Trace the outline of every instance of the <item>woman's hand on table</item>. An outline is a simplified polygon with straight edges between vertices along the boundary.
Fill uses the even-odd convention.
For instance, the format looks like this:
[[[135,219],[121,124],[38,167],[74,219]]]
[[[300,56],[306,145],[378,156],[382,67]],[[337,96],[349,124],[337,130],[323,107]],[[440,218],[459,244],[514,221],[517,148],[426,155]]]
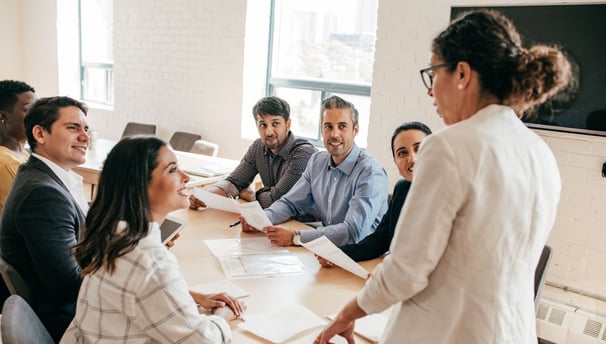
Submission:
[[[190,293],[194,299],[197,304],[206,309],[214,310],[219,308],[226,307],[233,313],[233,317],[229,318],[239,318],[242,312],[244,312],[247,306],[242,302],[226,293],[204,294],[190,291]]]

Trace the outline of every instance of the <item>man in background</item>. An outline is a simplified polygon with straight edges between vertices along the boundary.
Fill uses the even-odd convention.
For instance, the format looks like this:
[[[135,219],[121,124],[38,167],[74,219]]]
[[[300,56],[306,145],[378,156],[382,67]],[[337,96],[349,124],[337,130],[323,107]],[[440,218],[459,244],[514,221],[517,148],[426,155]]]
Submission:
[[[32,152],[26,163],[19,168],[0,219],[0,253],[3,259],[14,267],[20,273],[30,290],[32,307],[55,341],[58,342],[75,313],[77,296],[82,281],[77,264],[71,253],[71,249],[78,240],[88,207],[83,191],[82,178],[70,170],[84,163],[89,142],[88,127],[85,117],[87,109],[83,103],[67,97],[51,97],[38,100],[29,111],[24,121],[26,136]]]
[[[28,110],[36,99],[34,88],[23,82],[12,80],[2,80],[0,83],[0,215],[1,213],[7,196],[19,166],[27,160],[29,154],[24,148],[26,139],[24,125],[24,118]]]
[[[291,131],[290,106],[284,99],[271,96],[260,99],[254,106],[252,110],[260,138],[254,141],[237,167],[226,179],[219,182],[207,190],[229,198],[240,198],[247,201],[258,201],[263,208],[267,208],[292,188],[299,178],[312,154],[318,150],[305,139],[297,139]],[[264,186],[256,191],[250,187],[254,179],[258,173]],[[206,205],[192,195],[190,199],[192,209]]]
[[[354,139],[359,130],[358,121],[359,114],[353,104],[337,96],[333,96],[322,101],[322,134],[326,151],[318,152],[312,156],[302,176],[289,192],[265,210],[271,223],[278,224],[305,214],[314,207],[318,210],[322,225],[314,230],[300,231],[292,231],[282,226],[269,226],[262,229],[273,244],[281,246],[298,245],[302,242],[307,242],[324,235],[336,245],[340,246],[356,243],[373,232],[376,228],[387,208],[388,184],[387,174],[378,162],[355,144]],[[241,215],[242,227],[244,231],[254,230]]]

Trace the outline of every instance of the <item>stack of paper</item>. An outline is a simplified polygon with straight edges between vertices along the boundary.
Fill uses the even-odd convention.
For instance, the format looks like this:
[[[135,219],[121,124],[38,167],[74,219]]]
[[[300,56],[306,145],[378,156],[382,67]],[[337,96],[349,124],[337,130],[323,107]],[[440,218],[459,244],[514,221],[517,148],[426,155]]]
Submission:
[[[216,257],[235,256],[270,253],[288,253],[288,249],[271,244],[270,240],[264,237],[260,238],[248,238],[224,239],[204,240],[204,242],[211,252]]]
[[[282,343],[294,336],[306,330],[327,324],[326,322],[308,309],[300,305],[294,305],[278,311],[246,315],[246,322],[242,322],[238,326],[243,329],[251,332],[273,343]]]
[[[225,274],[229,277],[236,277],[298,273],[303,272],[304,268],[303,264],[298,257],[290,253],[287,249],[272,245],[267,238],[243,238],[239,239],[227,239],[205,240],[206,244],[215,257],[218,259]]]

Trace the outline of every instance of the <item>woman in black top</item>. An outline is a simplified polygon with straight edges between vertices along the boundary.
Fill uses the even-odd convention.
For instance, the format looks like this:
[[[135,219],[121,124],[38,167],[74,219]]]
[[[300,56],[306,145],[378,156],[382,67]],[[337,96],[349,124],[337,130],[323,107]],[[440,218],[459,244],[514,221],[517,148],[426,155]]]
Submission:
[[[411,185],[416,157],[417,152],[422,141],[427,135],[431,134],[431,130],[424,124],[419,122],[408,122],[401,125],[394,131],[391,141],[392,154],[399,173],[403,178],[396,183],[388,209],[374,233],[371,234],[358,243],[341,247],[342,250],[355,261],[361,261],[373,259],[381,256],[388,252],[394,233],[397,221]],[[332,266],[333,264],[321,258],[317,258],[324,267]]]

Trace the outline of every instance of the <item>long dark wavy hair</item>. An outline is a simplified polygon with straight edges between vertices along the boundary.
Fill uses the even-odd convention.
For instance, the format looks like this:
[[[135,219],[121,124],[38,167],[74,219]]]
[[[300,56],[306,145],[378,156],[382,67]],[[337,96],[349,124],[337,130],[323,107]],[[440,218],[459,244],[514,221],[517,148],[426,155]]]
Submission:
[[[74,255],[81,269],[81,275],[91,274],[104,267],[111,274],[115,268],[115,259],[133,250],[141,239],[145,237],[148,233],[151,214],[148,196],[148,187],[152,172],[158,163],[157,159],[160,149],[168,144],[156,136],[133,136],[125,138],[118,142],[108,155],[100,176],[97,195],[88,212],[80,241],[73,249]],[[127,222],[127,228],[119,231],[118,226],[119,221]]]

